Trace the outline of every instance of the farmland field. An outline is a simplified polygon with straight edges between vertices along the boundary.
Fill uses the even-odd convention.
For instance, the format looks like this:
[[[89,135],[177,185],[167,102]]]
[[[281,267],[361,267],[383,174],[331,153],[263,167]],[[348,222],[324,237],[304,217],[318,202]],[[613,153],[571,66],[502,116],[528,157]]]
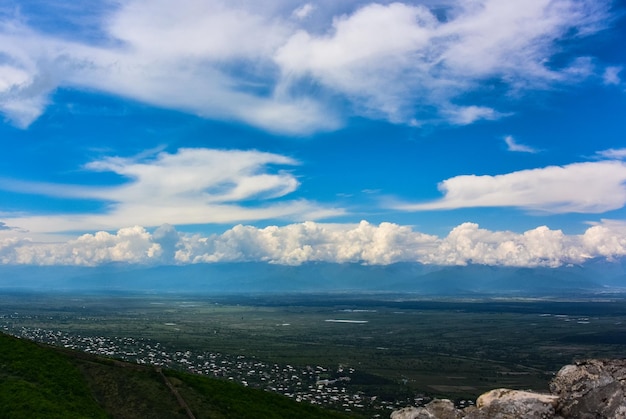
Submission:
[[[17,335],[26,330],[43,330],[65,335],[133,339],[158,343],[169,352],[212,352],[298,368],[353,369],[349,387],[369,395],[410,399],[419,395],[474,399],[484,391],[497,387],[545,390],[553,374],[563,365],[577,359],[593,357],[622,357],[626,352],[626,306],[621,299],[567,301],[529,300],[422,300],[398,296],[294,295],[234,296],[5,294],[0,297],[0,328]]]

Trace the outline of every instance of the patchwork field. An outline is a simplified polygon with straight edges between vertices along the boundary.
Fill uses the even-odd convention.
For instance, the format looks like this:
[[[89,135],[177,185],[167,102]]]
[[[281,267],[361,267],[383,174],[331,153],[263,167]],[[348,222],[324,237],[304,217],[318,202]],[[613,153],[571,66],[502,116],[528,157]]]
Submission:
[[[626,305],[619,299],[568,301],[522,300],[423,301],[391,296],[370,296],[353,298],[343,295],[310,295],[225,297],[161,295],[73,296],[67,295],[5,294],[0,297],[0,326],[8,333],[85,349],[86,339],[101,339],[88,349],[93,351],[109,342],[117,342],[108,355],[136,361],[142,352],[132,346],[149,345],[171,355],[164,363],[185,359],[191,370],[201,368],[190,364],[201,357],[222,357],[232,363],[241,362],[241,369],[255,370],[253,361],[268,368],[266,375],[227,371],[223,376],[255,386],[267,385],[272,370],[289,367],[296,371],[309,371],[314,380],[333,382],[345,374],[342,390],[381,400],[394,400],[400,404],[431,396],[473,400],[482,392],[497,387],[545,390],[553,374],[563,365],[577,359],[592,357],[622,357],[626,352]]]

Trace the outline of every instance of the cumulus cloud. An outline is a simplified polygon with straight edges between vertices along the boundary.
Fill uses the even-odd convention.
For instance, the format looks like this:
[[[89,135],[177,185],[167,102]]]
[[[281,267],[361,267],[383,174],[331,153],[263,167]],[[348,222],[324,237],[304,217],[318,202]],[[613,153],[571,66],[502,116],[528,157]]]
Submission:
[[[619,161],[601,161],[597,162],[576,163],[564,166],[552,166],[536,169],[524,170],[501,175],[462,175],[445,180],[438,185],[444,196],[441,200],[416,204],[397,204],[394,208],[407,211],[415,211],[478,207],[515,207],[533,211],[555,213],[600,213],[621,208],[626,204],[626,164]]]
[[[453,100],[464,93],[477,90],[479,83],[493,77],[503,81],[515,92],[528,88],[543,88],[552,84],[577,81],[592,71],[589,58],[579,57],[563,68],[551,68],[546,63],[558,49],[556,41],[573,33],[592,33],[600,28],[599,18],[604,14],[601,5],[585,2],[537,0],[521,3],[486,0],[456,3],[443,21],[425,6],[402,3],[364,5],[353,13],[335,18],[328,34],[316,35],[301,30],[294,35],[276,52],[275,60],[288,76],[311,77],[334,90],[344,92],[364,112],[408,123],[415,119],[414,108],[425,105],[438,108],[439,117],[456,124],[468,124],[480,119],[495,119],[507,115],[483,105],[454,106]]]
[[[506,231],[495,232],[479,228],[478,224],[470,223],[465,223],[452,230],[446,238],[442,240],[436,252],[429,255],[426,262],[443,265],[465,265],[469,263],[506,266],[527,266],[531,267],[544,266],[555,267],[567,263],[580,263],[590,256],[581,244],[581,237],[564,235],[560,230],[550,230],[546,225],[520,234]]]
[[[535,153],[537,152],[537,150],[533,148],[523,144],[518,143],[513,137],[509,135],[504,138],[504,140],[507,146],[508,151],[516,152]]]
[[[143,227],[137,226],[133,227],[120,229],[115,235],[103,231],[93,234],[87,234],[64,243],[36,243],[26,239],[6,239],[0,242],[0,256],[2,263],[9,264],[56,265],[78,265],[91,266],[111,262],[148,263],[159,259],[162,254],[161,246],[152,239],[152,235],[147,232]]]
[[[172,225],[164,224],[155,230],[152,236],[152,242],[156,243],[159,247],[160,253],[160,258],[163,263],[170,264],[175,262],[175,257],[177,249],[181,240],[181,236]]]
[[[357,225],[337,225],[308,222],[280,227],[272,226],[260,229],[248,226],[238,225],[219,236],[214,236],[212,240],[188,242],[185,251],[179,251],[178,258],[184,261],[199,262],[234,261],[253,261],[257,260],[283,264],[299,264],[309,261],[342,262],[362,262],[370,264],[387,264],[404,260],[414,259],[417,254],[425,251],[437,238],[421,233],[415,233],[408,227],[385,223],[375,226],[364,221]]]
[[[179,233],[172,226],[164,225],[152,233],[139,226],[121,229],[115,234],[104,232],[88,234],[60,243],[39,243],[24,239],[9,238],[0,240],[0,264],[67,265],[95,265],[112,262],[121,262],[143,264],[175,264],[261,261],[280,264],[297,265],[308,262],[357,263],[383,265],[400,262],[416,262],[439,265],[457,265],[478,264],[501,266],[536,267],[555,267],[567,264],[577,264],[593,258],[613,259],[626,256],[626,226],[625,222],[605,220],[590,227],[581,235],[566,235],[561,231],[542,226],[520,233],[482,229],[475,223],[465,223],[455,227],[445,238],[422,233],[409,227],[390,223],[375,225],[363,221],[358,224],[326,224],[311,222],[262,228],[238,225],[222,233],[208,236]]]
[[[443,121],[465,125],[481,119],[497,119],[509,114],[484,103],[456,103],[468,93],[480,92],[480,85],[492,79],[518,95],[528,89],[544,89],[557,84],[577,82],[594,72],[590,57],[575,57],[561,68],[550,64],[555,54],[562,52],[562,41],[593,34],[607,23],[608,4],[591,0],[532,0],[521,3],[484,0],[451,3],[442,17],[423,5],[397,2],[382,4],[353,1],[341,8],[342,14],[317,16],[314,30],[306,24],[315,8],[310,2],[293,9],[293,3],[281,0],[261,7],[252,2],[231,2],[195,0],[127,0],[94,21],[99,26],[97,39],[46,34],[27,24],[28,20],[10,15],[0,17],[0,111],[17,126],[26,127],[44,112],[52,92],[60,86],[100,91],[206,117],[238,121],[276,132],[298,134],[337,129],[349,113],[409,124]],[[608,67],[603,80],[613,82],[618,75],[618,68]],[[351,104],[350,111],[339,111],[340,105],[332,106],[333,97]]]
[[[329,208],[304,200],[279,200],[297,189],[299,183],[292,173],[284,169],[270,169],[279,166],[294,166],[298,162],[286,156],[256,151],[222,150],[198,148],[194,149],[184,148],[173,154],[162,152],[150,158],[131,158],[109,157],[88,163],[84,170],[110,172],[121,176],[127,181],[119,185],[106,187],[40,184],[27,182],[0,182],[0,188],[18,192],[78,199],[95,199],[109,203],[105,213],[47,215],[41,216],[14,214],[10,218],[12,224],[39,233],[98,229],[113,230],[129,223],[156,226],[166,223],[187,224],[221,223],[276,218],[297,218],[318,219],[343,213],[341,209]]]

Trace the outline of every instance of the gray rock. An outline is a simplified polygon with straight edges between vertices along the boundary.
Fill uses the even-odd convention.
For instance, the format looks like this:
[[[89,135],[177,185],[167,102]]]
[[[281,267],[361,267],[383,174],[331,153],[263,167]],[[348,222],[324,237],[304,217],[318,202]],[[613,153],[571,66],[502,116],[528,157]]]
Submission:
[[[587,360],[563,367],[550,384],[550,389],[553,394],[559,396],[558,410],[564,417],[585,419],[616,418],[626,418],[626,403],[625,396],[626,374],[626,360]]]
[[[463,416],[461,411],[455,408],[453,403],[449,400],[445,399],[435,399],[423,407],[408,407],[395,411],[390,415],[391,419],[462,419]]]
[[[555,410],[558,401],[558,397],[551,395],[525,391],[505,389],[495,389],[481,395],[478,399],[475,408],[465,414],[466,419],[511,419],[522,418],[551,419],[555,417]]]
[[[456,409],[450,400],[434,400],[423,407],[406,408],[392,413],[391,419],[539,419],[626,419],[626,360],[601,360],[593,359],[562,367],[550,384],[551,395],[520,390],[496,389],[485,393],[478,398],[475,406],[468,407],[462,410]]]
[[[445,399],[435,399],[424,406],[427,411],[432,414],[435,418],[446,419],[461,419],[462,417],[461,411],[456,409],[452,401]]]
[[[395,411],[390,414],[390,419],[435,419],[437,418],[430,413],[423,407],[406,407]]]

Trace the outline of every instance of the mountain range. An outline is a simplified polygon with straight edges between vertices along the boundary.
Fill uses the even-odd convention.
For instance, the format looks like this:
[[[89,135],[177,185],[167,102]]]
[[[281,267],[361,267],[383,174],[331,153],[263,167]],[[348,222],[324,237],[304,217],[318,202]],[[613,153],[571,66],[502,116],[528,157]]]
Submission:
[[[0,289],[17,291],[106,292],[167,292],[221,294],[256,293],[408,293],[427,296],[486,295],[536,296],[605,293],[626,291],[626,258],[614,261],[591,260],[584,264],[551,268],[502,267],[482,265],[452,266],[438,266],[415,263],[400,263],[388,265],[341,264],[331,263],[310,263],[294,266],[263,263],[225,263],[155,266],[109,264],[96,267],[60,266],[0,265]]]

